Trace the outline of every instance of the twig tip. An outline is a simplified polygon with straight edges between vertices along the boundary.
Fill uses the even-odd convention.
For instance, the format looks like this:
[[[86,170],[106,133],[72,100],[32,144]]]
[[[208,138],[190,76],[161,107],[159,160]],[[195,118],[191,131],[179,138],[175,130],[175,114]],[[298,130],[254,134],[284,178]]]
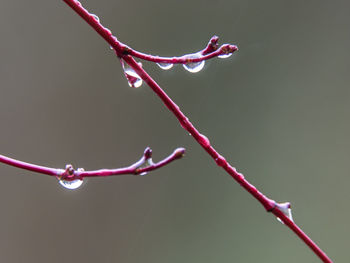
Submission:
[[[144,152],[144,156],[147,160],[148,159],[152,157],[152,149],[149,147],[147,147]]]
[[[177,159],[180,158],[181,158],[185,155],[186,151],[186,149],[181,147],[182,148],[179,148],[175,149],[174,154]]]

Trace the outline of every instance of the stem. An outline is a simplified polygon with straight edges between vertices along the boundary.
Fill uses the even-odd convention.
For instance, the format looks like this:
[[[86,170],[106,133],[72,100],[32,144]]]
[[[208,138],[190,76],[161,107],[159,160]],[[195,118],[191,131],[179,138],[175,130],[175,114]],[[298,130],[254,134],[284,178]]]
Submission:
[[[9,157],[3,156],[5,155],[0,155],[0,162],[4,163],[8,165],[27,170],[35,172],[52,176],[57,176],[61,174],[62,170],[60,169],[53,168],[42,166],[37,165],[21,161]]]
[[[291,220],[280,210],[278,209],[273,209],[271,212],[278,218],[283,221],[285,225],[286,225],[308,246],[309,246],[312,251],[324,262],[332,262],[332,261],[326,254],[326,253],[321,250],[313,240],[309,237]]]
[[[135,163],[127,167],[114,169],[105,169],[89,171],[85,171],[79,167],[76,171],[71,165],[67,165],[65,169],[60,169],[41,166],[21,161],[1,155],[0,156],[0,162],[16,167],[35,172],[52,176],[55,176],[61,179],[70,181],[78,179],[82,179],[85,177],[95,177],[108,176],[128,174],[132,174],[136,175],[146,173],[160,168],[168,164],[177,159],[179,159],[183,156],[185,152],[185,148],[177,148],[174,152],[164,159],[156,163],[151,162],[152,152],[151,148],[146,148],[143,155],[141,159]],[[145,167],[141,167],[148,162],[150,163]]]
[[[180,64],[193,63],[201,62],[201,61],[210,59],[224,54],[228,54],[232,53],[237,50],[238,50],[237,46],[228,44],[224,44],[219,48],[217,50],[213,51],[208,54],[205,54],[206,49],[200,50],[202,51],[197,52],[197,54],[201,54],[201,56],[197,58],[191,58],[187,55],[185,55],[178,57],[164,57],[154,56],[146,54],[130,49],[128,50],[128,54],[134,57],[153,62],[160,63]]]
[[[178,119],[182,127],[190,133],[193,137],[212,158],[213,158],[217,165],[222,167],[243,187],[249,192],[264,206],[267,211],[271,211],[275,206],[275,201],[270,199],[265,196],[246,180],[242,174],[237,172],[235,168],[234,168],[212,147],[208,138],[201,134],[193,125],[189,120],[182,112],[176,104],[170,98],[160,87],[142,68],[131,56],[124,56],[123,58],[135,71],[150,87],[159,97],[168,108]]]
[[[190,133],[193,137],[213,159],[217,165],[221,167],[246,190],[261,203],[268,212],[272,212],[277,217],[295,233],[296,233],[303,242],[310,247],[319,258],[324,262],[332,262],[330,258],[290,219],[286,216],[275,201],[268,198],[259,191],[251,184],[247,181],[241,173],[237,172],[235,168],[230,165],[211,145],[207,137],[201,134],[192,124],[189,120],[182,112],[179,107],[175,104],[161,88],[147,73],[130,55],[134,55],[140,58],[154,61],[155,57],[147,55],[134,51],[116,39],[109,30],[104,27],[85,9],[81,5],[77,0],[62,0],[66,3],[77,13],[99,34],[115,49],[117,55],[132,67],[135,71],[159,97],[170,111],[174,114],[179,121],[182,127]],[[210,50],[210,46],[202,55],[205,55],[206,53],[215,52],[215,47]],[[164,58],[161,62],[173,62]],[[180,63],[187,63],[190,61],[177,61]]]

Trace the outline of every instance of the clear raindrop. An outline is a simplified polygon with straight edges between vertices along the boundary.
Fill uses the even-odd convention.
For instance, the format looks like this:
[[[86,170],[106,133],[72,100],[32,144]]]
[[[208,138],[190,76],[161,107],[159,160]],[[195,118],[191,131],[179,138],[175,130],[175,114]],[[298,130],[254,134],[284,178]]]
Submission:
[[[100,22],[100,20],[98,16],[94,14],[91,14],[92,17],[98,22]]]
[[[82,6],[82,4],[77,0],[75,0],[75,2],[78,6]]]
[[[168,70],[172,68],[173,66],[173,64],[169,63],[157,63],[157,64],[160,68],[164,70]]]
[[[231,53],[226,53],[228,54],[224,54],[217,56],[220,58],[227,58],[231,56],[233,54]]]
[[[128,81],[129,86],[135,88],[139,88],[142,84],[142,80],[138,74],[126,63],[122,60],[121,59],[122,66],[124,70],[124,74]]]
[[[277,207],[292,221],[294,221],[292,216],[292,212],[290,203],[288,202],[286,203],[281,203],[277,204]],[[283,224],[284,224],[282,220],[281,219],[277,217],[277,220]]]
[[[58,178],[60,185],[62,185],[64,188],[72,190],[79,188],[82,185],[83,181],[84,180],[77,179],[69,181],[67,180],[60,179]]]
[[[150,158],[146,160],[142,165],[138,167],[138,169],[143,168],[145,168],[154,164],[152,158]],[[138,174],[142,176],[143,176],[147,174],[149,172],[144,172],[142,173]]]
[[[203,61],[197,62],[194,63],[194,62],[183,64],[183,67],[188,71],[192,73],[196,73],[200,71],[204,68],[205,63],[204,59]],[[187,55],[187,58],[197,58],[201,57],[201,54],[197,53],[195,54]]]

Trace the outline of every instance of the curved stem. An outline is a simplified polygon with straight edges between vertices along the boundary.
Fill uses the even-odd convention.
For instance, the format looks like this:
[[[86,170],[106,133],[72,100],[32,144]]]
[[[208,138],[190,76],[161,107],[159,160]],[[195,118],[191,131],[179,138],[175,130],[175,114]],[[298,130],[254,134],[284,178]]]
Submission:
[[[162,57],[145,54],[134,50],[133,49],[129,49],[127,53],[132,56],[135,57],[152,62],[159,63],[181,64],[192,63],[196,63],[226,54],[230,54],[238,50],[237,46],[228,44],[224,44],[216,50],[209,53],[204,53],[205,49],[195,53],[199,55],[195,59],[190,56],[194,54],[184,55],[179,57]]]
[[[12,166],[31,171],[52,176],[60,177],[58,178],[62,179],[72,181],[72,180],[81,179],[85,177],[96,177],[117,175],[130,174],[134,174],[134,175],[146,173],[155,170],[164,166],[168,164],[177,159],[180,159],[185,153],[185,148],[179,148],[173,151],[174,152],[164,159],[156,163],[153,163],[151,158],[152,156],[152,151],[150,148],[146,148],[143,155],[141,159],[135,163],[127,167],[114,169],[103,169],[99,170],[85,171],[81,168],[75,170],[72,165],[67,165],[65,169],[60,169],[41,166],[25,162],[20,161],[0,154],[0,162]],[[146,163],[147,165],[143,167]]]
[[[151,58],[136,51],[132,52],[130,48],[120,42],[113,36],[109,30],[104,27],[86,10],[85,10],[77,0],[62,0],[65,2],[83,18],[86,22],[92,26],[94,30],[102,36],[115,50],[117,55],[133,68],[135,71],[148,85],[158,96],[169,110],[174,114],[179,121],[182,127],[190,133],[193,137],[213,159],[217,165],[221,167],[245,189],[261,203],[268,212],[271,212],[283,222],[287,226],[300,237],[303,242],[308,245],[321,260],[328,263],[332,261],[296,224],[286,216],[275,201],[268,198],[259,191],[251,184],[247,181],[241,173],[237,172],[235,168],[230,165],[211,145],[207,137],[201,134],[192,124],[179,108],[168,96],[161,88],[147,73],[130,55],[134,54],[136,56],[143,59],[149,59]],[[206,49],[202,54],[207,54],[215,51],[215,46],[208,45]],[[158,62],[166,62],[170,61],[165,59]]]
[[[109,176],[127,174],[141,174],[149,172],[155,170],[164,166],[168,164],[177,159],[182,158],[185,153],[185,148],[177,148],[174,152],[164,159],[154,164],[151,159],[150,149],[146,148],[145,152],[142,158],[137,162],[129,166],[124,168],[112,169],[105,169],[90,171],[81,171],[83,172],[76,171],[74,175],[81,177],[94,177]],[[145,164],[148,166],[142,167]],[[150,160],[148,164],[147,163]]]
[[[27,170],[35,172],[52,176],[57,176],[61,174],[62,173],[62,169],[59,169],[42,166],[29,163],[21,161],[2,155],[0,155],[0,162],[8,165]]]

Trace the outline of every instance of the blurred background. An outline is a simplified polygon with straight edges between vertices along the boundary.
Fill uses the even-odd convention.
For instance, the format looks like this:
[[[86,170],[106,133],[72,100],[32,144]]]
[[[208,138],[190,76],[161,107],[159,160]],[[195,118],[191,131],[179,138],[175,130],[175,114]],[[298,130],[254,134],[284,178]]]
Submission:
[[[2,0],[0,11],[0,83],[1,88],[0,105],[0,153],[21,160],[62,169],[68,163],[87,169],[112,168],[126,166],[138,160],[147,146],[152,147],[154,162],[162,159],[178,147],[186,147],[186,157],[144,177],[130,176],[89,179],[79,189],[72,191],[62,188],[54,178],[0,164],[0,208],[0,262],[86,262],[168,263],[191,262],[321,262],[291,231],[264,210],[260,204],[219,168],[189,135],[146,85],[138,89],[130,88],[122,73],[119,61],[106,43],[62,1],[18,1]],[[166,72],[153,64],[144,62],[144,67],[175,101],[198,129],[209,138],[214,147],[253,184],[268,196],[280,202],[292,202],[294,221],[336,262],[347,262],[350,239],[349,213],[350,104],[349,75],[350,18],[348,1],[246,1],[242,0],[192,1],[127,0],[111,1],[82,0],[82,4],[93,13],[123,42],[140,51],[163,56],[172,56],[195,52],[203,48],[214,34],[221,36],[220,43],[236,43],[240,50],[228,59],[209,60],[201,72],[192,74],[177,66]]]

